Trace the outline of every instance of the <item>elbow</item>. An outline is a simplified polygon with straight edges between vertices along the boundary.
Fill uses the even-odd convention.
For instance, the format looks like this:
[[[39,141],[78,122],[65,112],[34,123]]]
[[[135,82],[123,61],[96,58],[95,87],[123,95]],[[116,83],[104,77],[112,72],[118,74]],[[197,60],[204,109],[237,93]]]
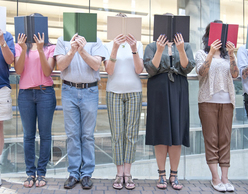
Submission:
[[[16,74],[21,75],[22,73],[23,72],[15,68]]]
[[[9,60],[5,62],[9,65],[11,65],[13,62],[14,64],[14,55],[12,55],[9,59]]]
[[[57,66],[58,70],[62,72],[65,68],[57,62]]]
[[[142,67],[138,69],[135,69],[136,74],[138,74],[142,73],[144,68]]]

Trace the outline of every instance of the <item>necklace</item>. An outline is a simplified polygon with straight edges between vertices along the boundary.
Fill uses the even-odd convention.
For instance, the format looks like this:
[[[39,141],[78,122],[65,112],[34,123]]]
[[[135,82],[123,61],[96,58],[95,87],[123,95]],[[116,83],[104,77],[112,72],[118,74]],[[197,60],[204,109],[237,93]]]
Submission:
[[[123,43],[125,44],[121,44],[122,48],[125,48],[127,42]]]

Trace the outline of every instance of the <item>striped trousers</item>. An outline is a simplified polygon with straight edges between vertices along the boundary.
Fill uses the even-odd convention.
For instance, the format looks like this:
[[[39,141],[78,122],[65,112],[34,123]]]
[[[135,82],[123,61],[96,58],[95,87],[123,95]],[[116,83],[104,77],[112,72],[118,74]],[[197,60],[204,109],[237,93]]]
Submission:
[[[140,116],[142,105],[142,92],[126,93],[120,93],[106,92],[106,97],[108,114],[109,118],[110,127],[112,138],[112,146],[113,162],[117,165],[122,165],[125,163],[132,163],[135,161],[135,157],[136,147],[138,139]]]

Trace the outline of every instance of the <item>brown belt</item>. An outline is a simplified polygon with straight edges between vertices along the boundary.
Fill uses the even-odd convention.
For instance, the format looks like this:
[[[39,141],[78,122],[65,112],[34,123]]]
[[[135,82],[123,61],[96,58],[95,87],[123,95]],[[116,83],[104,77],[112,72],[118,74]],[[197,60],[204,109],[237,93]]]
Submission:
[[[41,86],[37,86],[35,87],[31,87],[26,89],[33,89],[38,90],[43,89],[41,90],[46,90],[46,87],[50,87],[48,86],[43,86],[39,87]]]

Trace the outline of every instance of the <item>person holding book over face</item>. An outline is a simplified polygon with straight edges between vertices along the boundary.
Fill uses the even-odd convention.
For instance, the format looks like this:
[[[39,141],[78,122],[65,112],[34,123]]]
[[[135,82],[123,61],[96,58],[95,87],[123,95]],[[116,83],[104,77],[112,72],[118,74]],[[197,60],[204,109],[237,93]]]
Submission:
[[[15,49],[12,35],[8,32],[4,33],[0,27],[0,102],[1,100],[0,107],[0,186],[2,185],[1,178],[2,155],[2,153],[4,145],[4,137],[3,126],[3,122],[12,118],[12,105],[11,92],[11,88],[9,80],[9,65],[11,65],[14,61]]]
[[[167,154],[169,154],[170,164],[170,173],[169,182],[174,190],[180,190],[184,187],[179,182],[177,176],[177,171],[180,159],[181,151],[181,145],[189,147],[189,100],[187,74],[194,68],[195,64],[193,53],[189,44],[184,42],[183,35],[179,32],[174,35],[174,40],[168,39],[165,34],[162,34],[158,37],[156,42],[153,42],[146,46],[144,57],[144,65],[148,73],[147,92],[147,114],[146,137],[146,145],[153,145],[155,149],[155,153],[158,167],[159,179],[156,186],[160,189],[166,189],[167,187],[165,166]]]
[[[108,53],[108,57],[105,63],[106,70],[108,74],[108,78],[106,90],[106,99],[109,119],[111,134],[113,160],[117,170],[117,174],[113,184],[113,189],[122,189],[125,181],[125,188],[130,190],[135,188],[135,184],[133,181],[131,174],[131,166],[135,159],[136,146],[138,141],[139,127],[140,116],[142,105],[142,87],[139,75],[143,70],[143,46],[141,42],[137,41],[133,35],[129,34],[126,36],[120,34],[112,41],[104,45]],[[123,17],[127,16],[121,13],[116,16]]]
[[[27,178],[24,182],[24,186],[29,188],[33,186],[35,182],[36,187],[41,187],[46,185],[46,181],[45,177],[46,173],[46,167],[50,157],[51,143],[51,131],[53,116],[56,104],[55,92],[53,86],[53,81],[50,75],[51,75],[55,64],[55,60],[53,56],[55,45],[48,43],[44,43],[45,34],[41,32],[37,37],[34,33],[33,38],[36,43],[26,42],[27,36],[24,34],[18,34],[18,41],[15,47],[16,51],[15,60],[15,69],[17,74],[20,74],[18,105],[22,122],[24,135],[24,152]],[[38,125],[40,140],[40,152],[37,167],[35,165],[35,140],[37,128],[36,127],[36,120],[38,120]],[[36,13],[29,16],[44,17],[40,14]]]
[[[230,166],[230,147],[232,127],[233,110],[235,105],[235,94],[233,82],[233,78],[238,77],[239,73],[236,63],[236,58],[234,54],[235,45],[228,40],[224,46],[219,39],[215,40],[209,47],[208,42],[210,39],[210,23],[206,28],[205,34],[202,37],[204,48],[198,51],[195,56],[196,64],[196,71],[199,77],[199,92],[198,97],[199,115],[201,122],[204,139],[206,160],[212,175],[211,185],[215,190],[223,192],[228,191],[234,191],[234,187],[228,180],[228,170]],[[221,169],[221,180],[218,174],[218,163]],[[217,20],[213,23],[222,23],[221,21]]]
[[[100,78],[99,70],[101,63],[105,58],[105,50],[100,39],[96,37],[96,42],[87,42],[86,38],[76,33],[71,39],[70,41],[64,41],[63,37],[59,37],[54,54],[56,56],[58,69],[61,70],[61,78],[63,83],[62,88],[62,102],[64,118],[65,130],[67,137],[67,150],[69,167],[68,165],[69,178],[65,181],[64,186],[65,189],[73,189],[79,181],[83,189],[91,189],[93,185],[91,177],[95,167],[94,132],[96,121],[98,106],[98,82]]]

